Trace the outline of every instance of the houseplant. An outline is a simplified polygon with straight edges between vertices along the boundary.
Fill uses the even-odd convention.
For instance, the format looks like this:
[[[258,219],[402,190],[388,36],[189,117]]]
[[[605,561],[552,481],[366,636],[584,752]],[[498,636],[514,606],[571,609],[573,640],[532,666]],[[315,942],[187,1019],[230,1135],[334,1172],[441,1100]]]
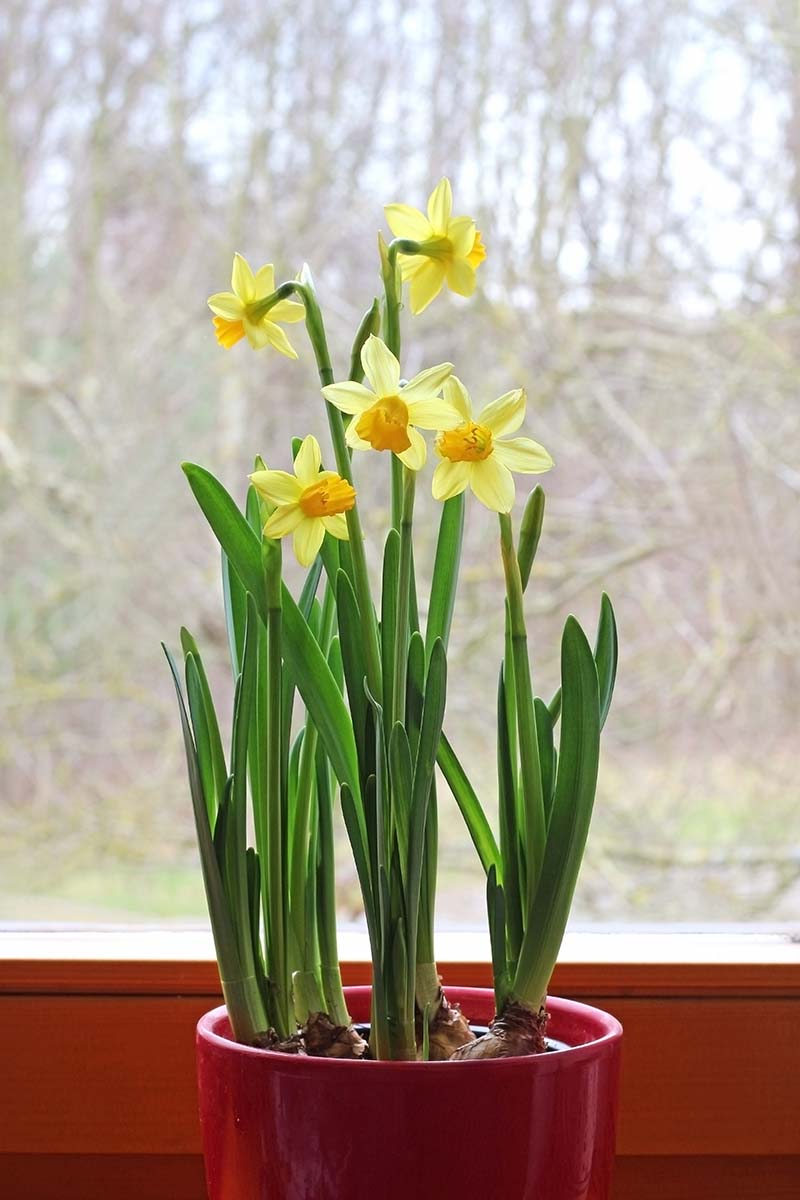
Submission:
[[[594,651],[573,616],[566,621],[561,646],[561,688],[548,703],[533,694],[523,599],[543,526],[544,492],[537,486],[527,499],[516,539],[513,526],[514,473],[543,473],[553,465],[544,447],[517,432],[525,416],[526,393],[518,387],[476,410],[450,362],[428,367],[406,382],[401,379],[400,310],[405,281],[412,313],[421,314],[444,286],[468,296],[486,252],[473,220],[453,215],[450,185],[445,178],[432,192],[426,214],[399,204],[385,209],[394,240],[379,239],[383,302],[371,305],[356,334],[347,379],[335,376],[310,270],[276,287],[271,265],[256,272],[237,254],[230,291],[210,297],[217,340],[228,349],[243,340],[296,357],[283,325],[304,320],[317,364],[333,454],[329,467],[313,433],[294,443],[292,472],[256,458],[244,511],[202,466],[183,464],[190,486],[222,549],[226,625],[236,685],[228,759],[197,641],[182,630],[183,674],[167,650],[178,696],[202,867],[226,1007],[204,1018],[197,1032],[202,1115],[210,1196],[329,1197],[495,1194],[597,1200],[607,1195],[620,1030],[613,1019],[584,1006],[546,1001],[546,989],[560,946],[585,845],[595,792],[600,733],[613,692],[617,654],[613,609],[603,596]],[[447,658],[468,492],[497,514],[506,593],[506,633],[497,693],[498,839],[445,733]],[[435,765],[456,798],[486,874],[495,994],[442,989],[433,951],[437,834]],[[359,880],[371,950],[372,989],[343,989],[337,955],[333,879],[333,817],[337,791]],[[356,483],[359,453],[382,452],[390,464],[391,512],[377,602],[367,570]],[[421,429],[433,433],[438,461],[431,484],[441,508],[427,619],[421,629],[413,551],[414,498],[428,452]],[[282,581],[282,539],[290,535],[307,579],[297,600]],[[462,1110],[454,1129],[445,1117],[451,1104]],[[550,1035],[567,1046],[547,1054]],[[490,1026],[476,1037],[472,1021]]]

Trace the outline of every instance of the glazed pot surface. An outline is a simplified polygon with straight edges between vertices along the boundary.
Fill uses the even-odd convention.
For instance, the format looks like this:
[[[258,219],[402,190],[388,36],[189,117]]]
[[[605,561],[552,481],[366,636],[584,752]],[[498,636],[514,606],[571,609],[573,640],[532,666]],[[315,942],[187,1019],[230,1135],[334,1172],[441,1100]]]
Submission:
[[[387,1063],[296,1057],[257,1050],[232,1042],[224,1006],[205,1015],[199,1023],[197,1037],[200,1110],[209,1200],[495,1200],[609,1200],[613,1155],[622,1028],[614,1018],[587,1005],[550,998],[548,1035],[572,1048],[534,1057],[455,1063]],[[447,995],[474,1023],[489,1023],[495,1007],[492,990],[447,988]],[[370,988],[344,989],[354,1021],[368,1021]]]

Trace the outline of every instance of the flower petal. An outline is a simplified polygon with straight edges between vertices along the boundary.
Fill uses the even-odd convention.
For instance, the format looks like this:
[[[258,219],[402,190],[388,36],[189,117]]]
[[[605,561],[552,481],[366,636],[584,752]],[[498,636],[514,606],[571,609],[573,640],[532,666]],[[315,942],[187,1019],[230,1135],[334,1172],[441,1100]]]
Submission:
[[[414,471],[420,470],[425,463],[427,456],[427,448],[424,438],[413,426],[409,426],[407,431],[411,444],[409,448],[397,455],[406,467]]]
[[[411,278],[409,295],[411,311],[415,315],[421,313],[440,292],[445,278],[445,266],[440,260],[427,259],[415,272]]]
[[[487,459],[471,464],[470,485],[475,495],[487,508],[497,512],[509,512],[513,506],[515,494],[515,485],[511,472],[492,455]]]
[[[242,320],[243,310],[242,302],[231,292],[220,292],[209,297],[207,303],[212,312],[228,320],[237,321]]]
[[[444,177],[434,189],[429,198],[427,207],[428,217],[436,235],[446,235],[447,227],[452,211],[452,191],[449,179]]]
[[[452,429],[464,423],[460,413],[443,398],[433,398],[428,400],[420,400],[409,406],[409,422],[421,429],[440,431]]]
[[[306,518],[294,531],[293,545],[294,553],[300,565],[307,567],[312,564],[318,553],[324,539],[325,530],[321,519],[313,518]]]
[[[268,296],[275,291],[275,278],[274,267],[271,263],[261,267],[255,274],[253,287],[254,293],[253,299],[262,299]]]
[[[433,367],[425,369],[412,378],[405,386],[400,393],[402,399],[409,406],[419,401],[432,399],[438,395],[444,383],[449,377],[454,369],[452,363],[442,363]]]
[[[475,289],[476,277],[474,267],[464,258],[454,258],[447,266],[446,274],[447,284],[451,291],[466,297],[471,296]]]
[[[272,503],[279,505],[296,502],[303,489],[297,478],[292,474],[279,470],[264,469],[252,473],[249,478],[257,492]]]
[[[398,238],[406,238],[417,241],[423,241],[428,239],[433,235],[430,223],[423,213],[412,207],[401,204],[385,205],[384,210],[387,222],[394,236]]]
[[[231,321],[219,316],[213,316],[213,324],[216,338],[219,344],[225,348],[229,349],[245,336],[242,321]]]
[[[376,402],[376,395],[361,384],[350,381],[325,386],[321,389],[324,397],[341,411],[351,415],[358,415]]]
[[[302,509],[298,503],[292,503],[279,506],[268,519],[263,530],[265,536],[269,538],[280,538],[293,531],[306,519]]]
[[[413,278],[420,269],[431,260],[426,255],[401,255],[398,258],[402,280],[405,282]]]
[[[452,246],[454,256],[458,258],[466,258],[473,248],[475,240],[475,223],[472,218],[465,216],[452,219],[448,224],[447,234]]]
[[[444,382],[442,395],[460,414],[463,422],[468,422],[472,420],[472,411],[469,393],[461,381],[456,376],[452,375]]]
[[[295,474],[300,485],[304,488],[317,482],[321,465],[321,453],[320,446],[316,438],[309,434],[303,440],[294,461]]]
[[[305,316],[305,308],[302,303],[286,300],[277,302],[268,312],[268,319],[275,322],[279,321],[285,323],[294,323],[303,320]]]
[[[363,439],[357,432],[357,421],[351,421],[347,427],[345,434],[345,439],[346,443],[350,448],[360,450],[368,450],[372,449],[370,443]]]
[[[326,531],[339,540],[348,540],[349,536],[346,518],[344,514],[335,514],[337,515],[323,517],[321,520]]]
[[[462,493],[469,483],[471,463],[465,462],[451,462],[447,460],[442,460],[434,471],[432,482],[432,494],[435,499],[444,501]]]
[[[245,304],[249,303],[256,298],[256,291],[255,278],[249,265],[242,255],[235,252],[232,271],[231,286],[236,296]]]
[[[281,327],[268,320],[263,320],[262,325],[265,332],[267,342],[273,346],[279,352],[292,359],[297,359],[298,356]]]
[[[550,470],[554,465],[553,459],[544,447],[532,439],[524,437],[494,441],[494,456],[504,465],[513,471],[521,473],[540,473]]]
[[[255,349],[261,349],[270,344],[270,338],[267,332],[266,326],[266,322],[262,321],[255,323],[249,320],[245,317],[243,320],[243,327],[248,340],[251,346]]]
[[[477,418],[477,422],[487,428],[497,437],[514,432],[518,429],[524,419],[526,404],[526,394],[524,389],[516,389],[507,393],[485,406]]]
[[[399,391],[400,369],[398,360],[381,339],[371,334],[362,348],[361,359],[365,374],[378,397],[397,395]]]

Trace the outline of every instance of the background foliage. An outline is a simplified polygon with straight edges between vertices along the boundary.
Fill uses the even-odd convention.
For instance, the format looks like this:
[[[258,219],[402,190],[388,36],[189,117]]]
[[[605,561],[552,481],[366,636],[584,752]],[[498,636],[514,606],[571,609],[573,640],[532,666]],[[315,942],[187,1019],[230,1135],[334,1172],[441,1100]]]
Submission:
[[[378,289],[376,241],[384,200],[420,205],[443,172],[452,176],[457,210],[477,214],[490,252],[470,307],[444,296],[407,333],[406,372],[449,358],[479,403],[523,383],[530,394],[526,431],[550,449],[558,468],[545,478],[549,513],[530,594],[536,672],[555,684],[559,630],[569,610],[590,626],[601,586],[613,594],[623,643],[617,699],[606,737],[598,810],[575,915],[606,920],[781,920],[797,914],[800,832],[795,741],[798,724],[798,551],[800,316],[800,16],[792,0],[653,0],[435,0],[272,0],[265,6],[234,0],[8,0],[0,17],[0,277],[7,315],[0,328],[0,707],[0,838],[4,847],[0,918],[198,914],[203,910],[176,714],[157,641],[185,622],[197,635],[222,689],[228,686],[217,555],[177,464],[185,458],[204,463],[241,496],[254,453],[287,467],[290,436],[325,429],[310,349],[298,365],[240,346],[228,354],[215,346],[204,296],[226,286],[233,248],[287,276],[311,262],[342,372],[355,323]],[[484,795],[493,798],[492,696],[501,643],[503,585],[494,520],[472,504],[454,632],[448,731]],[[482,876],[454,810],[444,807],[441,912],[445,921],[483,924]],[[383,463],[358,460],[377,531],[387,500]],[[355,916],[357,887],[342,855],[342,913]],[[422,572],[436,532],[421,508]],[[368,553],[375,568],[382,549],[368,527]]]

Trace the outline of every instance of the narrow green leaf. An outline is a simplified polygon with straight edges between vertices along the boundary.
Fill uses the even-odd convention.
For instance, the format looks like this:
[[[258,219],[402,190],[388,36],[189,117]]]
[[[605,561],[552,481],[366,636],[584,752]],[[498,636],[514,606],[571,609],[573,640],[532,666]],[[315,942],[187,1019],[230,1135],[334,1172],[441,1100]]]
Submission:
[[[425,831],[436,758],[441,739],[446,697],[447,666],[445,648],[440,638],[432,646],[427,672],[421,729],[414,767],[409,835],[407,887],[407,947],[409,952],[416,951],[421,881],[425,840]]]
[[[422,715],[425,683],[426,657],[424,641],[418,630],[411,634],[409,645],[406,687],[406,718],[405,725],[413,757],[417,752]]]
[[[555,777],[555,760],[553,736],[554,732],[553,724],[548,707],[540,698],[536,697],[534,703],[536,718],[536,728],[539,747],[539,761],[542,780],[542,790],[546,821],[549,823],[553,800],[553,792]]]
[[[464,525],[465,497],[463,493],[444,502],[442,506],[430,595],[425,639],[426,657],[429,658],[436,639],[440,638],[447,649],[455,601]]]
[[[506,926],[504,888],[498,883],[496,867],[493,865],[490,869],[487,878],[487,911],[489,927],[496,1012],[502,1012],[507,995]]]
[[[588,834],[596,787],[599,756],[600,714],[597,670],[589,643],[575,618],[568,617],[562,639],[561,668],[563,700],[561,738],[554,799],[544,858],[536,892],[527,923],[526,933],[513,985],[514,995],[532,1004],[541,1004],[556,961],[566,926]]]
[[[394,725],[390,736],[388,761],[392,795],[395,827],[404,879],[407,875],[410,826],[411,822],[413,770],[411,751],[407,734],[403,726],[399,722]]]
[[[508,955],[514,960],[519,953],[524,933],[523,902],[522,898],[525,894],[525,880],[520,876],[523,868],[517,807],[508,733],[509,725],[506,709],[506,691],[504,679],[504,669],[501,665],[498,685],[497,706],[497,755],[500,844],[502,852],[502,882],[504,889],[505,920],[508,931]]]
[[[437,761],[453,796],[457,803],[484,870],[488,873],[491,866],[500,864],[500,853],[487,818],[478,798],[457,756],[446,736],[442,734],[438,750]]]
[[[224,785],[218,791],[211,747],[211,737],[200,678],[194,656],[190,651],[185,658],[185,671],[186,691],[193,731],[202,788],[208,813],[209,823],[213,828]]]
[[[178,670],[174,659],[167,647],[162,643],[172,676],[177,698],[185,748],[191,796],[202,871],[216,952],[222,979],[234,979],[241,974],[233,929],[213,843],[189,719],[182,692]]]
[[[612,700],[618,664],[618,638],[614,610],[607,594],[603,592],[594,650],[594,656],[598,673],[600,692],[600,720],[601,730],[605,723]]]
[[[206,672],[195,640],[186,628],[181,628],[181,642],[185,656],[192,654],[194,661],[205,720],[206,764],[200,754],[200,746],[197,739],[197,729],[195,729],[195,738],[203,780],[209,773],[213,781],[214,791],[217,802],[224,789],[228,774],[217,717]],[[187,691],[190,704],[190,713],[192,706],[192,696],[187,683]],[[194,712],[192,718],[194,724]]]
[[[221,555],[222,579],[225,617],[230,659],[234,678],[240,673],[246,614],[246,593],[236,572],[232,567],[223,549]]]
[[[366,764],[366,721],[367,705],[364,686],[367,670],[358,606],[352,584],[345,572],[340,570],[336,582],[337,614],[344,675],[359,763]]]
[[[380,627],[381,639],[383,692],[382,707],[391,721],[395,663],[395,641],[397,634],[397,625],[399,581],[400,536],[396,529],[391,529],[387,535],[384,548],[381,601],[381,620]],[[396,714],[399,720],[400,714]]]
[[[599,678],[601,713],[601,730],[604,725],[610,708],[615,683],[618,661],[618,641],[616,624],[612,604],[607,594],[603,592],[594,648],[594,656]],[[549,702],[548,709],[553,722],[558,721],[561,710],[561,689],[559,687]]]

